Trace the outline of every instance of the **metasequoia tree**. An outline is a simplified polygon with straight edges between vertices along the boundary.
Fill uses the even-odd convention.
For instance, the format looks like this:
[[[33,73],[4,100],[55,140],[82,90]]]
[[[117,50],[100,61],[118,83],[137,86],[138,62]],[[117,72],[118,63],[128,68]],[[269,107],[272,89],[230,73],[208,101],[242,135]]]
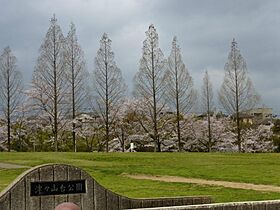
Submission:
[[[96,102],[96,110],[99,114],[102,120],[104,126],[105,132],[105,138],[106,152],[108,152],[109,148],[108,144],[111,139],[112,127],[116,119],[116,116],[122,103],[124,99],[124,95],[126,90],[126,86],[124,83],[120,69],[117,66],[114,60],[114,53],[112,52],[111,45],[112,41],[108,38],[107,34],[103,34],[103,35],[100,41],[100,47],[95,58],[94,83],[94,87]]]
[[[165,63],[166,63],[162,52],[160,48],[159,49],[158,35],[154,26],[150,25],[148,30],[146,33],[146,38],[143,43],[142,53],[142,57],[140,60],[140,66],[139,70],[134,78],[135,86],[134,92],[136,97],[142,100],[145,104],[145,108],[147,112],[148,116],[151,120],[152,132],[150,130],[145,124],[140,122],[144,130],[149,133],[155,145],[155,150],[159,152],[161,151],[161,141],[159,136],[160,122],[163,115],[162,111],[165,106],[164,97],[164,93],[166,85]]]
[[[43,43],[40,48],[40,54],[37,61],[37,64],[34,71],[32,81],[32,90],[28,93],[33,100],[34,105],[42,112],[44,112],[40,114],[46,115],[51,126],[52,130],[52,138],[54,142],[55,151],[58,151],[58,135],[62,118],[67,111],[67,104],[66,100],[67,94],[67,82],[65,82],[65,70],[64,47],[64,43],[65,41],[60,27],[57,23],[57,19],[53,16],[51,23]]]
[[[229,54],[227,63],[225,65],[225,73],[224,80],[220,89],[219,94],[219,99],[222,105],[226,112],[227,112],[233,116],[236,122],[236,126],[237,138],[236,143],[238,146],[238,150],[241,151],[242,140],[241,133],[241,128],[240,113],[248,110],[254,107],[258,101],[259,97],[255,91],[252,83],[247,74],[247,70],[246,63],[240,52],[240,50],[238,49],[236,41],[233,39],[231,46],[231,50]]]
[[[85,63],[84,54],[79,44],[78,43],[75,26],[73,23],[71,23],[70,30],[66,38],[65,47],[65,58],[66,78],[69,84],[70,99],[71,109],[72,127],[72,131],[73,151],[76,152],[76,137],[75,124],[73,120],[76,118],[77,114],[82,111],[83,107],[85,104],[87,97],[87,80],[88,74],[85,69]]]
[[[167,74],[167,86],[166,95],[169,103],[172,109],[175,110],[176,118],[175,123],[176,121],[176,126],[178,142],[178,150],[181,151],[181,129],[180,122],[182,119],[183,115],[190,111],[194,104],[196,97],[196,93],[193,87],[193,83],[192,78],[189,73],[184,63],[183,63],[179,45],[175,36],[172,43],[172,47],[170,55],[168,58],[166,76]]]
[[[3,52],[0,58],[0,109],[3,114],[7,124],[7,134],[8,152],[11,148],[11,129],[12,119],[15,115],[17,107],[19,106],[22,100],[22,92],[23,88],[22,77],[21,73],[17,70],[16,61],[16,57],[12,53],[10,48],[6,47]]]
[[[201,96],[202,112],[206,114],[207,118],[208,135],[207,148],[208,152],[211,152],[211,149],[213,145],[214,141],[212,141],[211,116],[212,113],[213,115],[214,108],[213,93],[212,84],[209,78],[208,71],[206,71],[203,80],[202,92]]]

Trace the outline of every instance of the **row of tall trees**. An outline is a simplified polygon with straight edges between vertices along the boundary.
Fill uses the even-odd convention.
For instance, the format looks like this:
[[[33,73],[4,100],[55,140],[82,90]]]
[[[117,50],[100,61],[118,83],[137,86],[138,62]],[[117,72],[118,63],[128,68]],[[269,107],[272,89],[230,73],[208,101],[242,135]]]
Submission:
[[[181,127],[180,122],[183,115],[190,111],[195,101],[196,93],[193,87],[193,81],[184,63],[183,63],[179,45],[176,37],[173,38],[171,53],[167,60],[165,60],[162,52],[159,46],[159,38],[154,26],[150,25],[148,30],[146,33],[146,38],[143,44],[142,55],[140,62],[140,67],[135,77],[135,96],[140,99],[145,103],[148,110],[147,114],[151,120],[152,125],[153,125],[151,133],[143,122],[141,124],[146,131],[150,133],[151,137],[154,141],[156,150],[161,152],[161,143],[162,139],[159,134],[164,127],[165,123],[160,119],[164,117],[162,113],[166,111],[166,106],[169,106],[176,114],[175,125],[177,130],[178,146],[178,150],[181,151]]]
[[[189,112],[195,103],[197,94],[193,87],[193,81],[183,61],[176,36],[173,40],[171,52],[167,60],[164,60],[162,52],[159,47],[158,35],[153,25],[151,25],[146,33],[146,39],[143,45],[143,54],[140,63],[140,68],[136,76],[135,81],[136,96],[142,98],[146,103],[153,125],[153,133],[151,136],[157,146],[157,150],[160,151],[160,141],[159,134],[161,113],[167,102],[169,106],[176,114],[176,118],[175,122],[176,126],[178,142],[178,150],[181,151],[181,127],[180,122],[185,114]],[[236,122],[237,136],[236,142],[240,152],[242,143],[241,132],[240,113],[248,110],[252,108],[257,104],[259,97],[254,89],[251,81],[248,77],[247,72],[246,63],[239,50],[236,41],[233,39],[231,48],[225,68],[225,75],[224,80],[219,92],[219,99],[225,111],[234,116]],[[211,148],[211,123],[210,114],[213,113],[214,105],[212,85],[206,70],[202,90],[201,98],[202,111],[207,114],[208,121],[208,125],[209,151]]]
[[[122,77],[121,71],[117,66],[111,46],[112,42],[106,33],[102,36],[95,60],[93,75],[93,79],[89,80],[89,74],[86,69],[84,54],[78,42],[75,26],[71,23],[69,32],[65,38],[54,16],[40,49],[31,84],[31,88],[25,92],[28,97],[29,116],[35,116],[41,124],[49,125],[51,131],[50,138],[53,143],[55,152],[59,150],[59,141],[67,126],[71,135],[73,151],[77,150],[76,144],[78,125],[76,120],[80,113],[93,111],[98,114],[101,120],[99,129],[102,133],[102,143],[106,151],[109,151],[109,142],[116,133],[116,125],[121,125],[120,117],[126,93],[126,86]],[[143,43],[142,54],[139,68],[134,79],[134,95],[139,107],[145,107],[137,110],[136,119],[140,128],[147,134],[154,144],[155,151],[161,151],[161,146],[164,139],[172,137],[164,131],[171,125],[175,132],[178,151],[182,151],[182,127],[186,125],[185,115],[190,112],[197,101],[197,92],[193,86],[193,81],[182,59],[181,50],[176,36],[173,40],[170,54],[166,60],[159,46],[159,37],[154,26],[150,25]],[[233,40],[231,50],[226,64],[224,81],[219,92],[219,98],[224,110],[235,117],[237,137],[236,143],[240,151],[242,140],[241,136],[240,113],[253,107],[257,103],[259,96],[255,93],[252,83],[247,75],[246,63],[237,47],[235,40]],[[1,107],[7,122],[7,131],[8,147],[10,151],[11,136],[10,132],[12,116],[21,101],[23,94],[23,87],[20,73],[16,67],[16,60],[10,49],[6,48],[0,59],[0,91]],[[214,108],[213,91],[211,81],[206,70],[203,84],[200,103],[203,111],[207,116],[208,139],[207,144],[210,152],[213,144],[211,118]],[[173,113],[175,117],[166,117],[167,112]],[[124,126],[120,135],[124,138]]]
[[[32,89],[29,95],[34,106],[49,119],[49,123],[52,129],[53,138],[55,146],[55,151],[58,151],[58,135],[61,129],[65,127],[65,118],[71,117],[72,121],[72,131],[73,151],[76,151],[76,125],[74,121],[78,114],[83,113],[93,98],[93,108],[100,116],[105,129],[104,138],[107,152],[111,126],[115,119],[115,115],[124,96],[125,88],[120,69],[116,65],[111,47],[111,41],[105,33],[100,40],[100,47],[95,58],[95,69],[93,73],[93,87],[94,95],[90,92],[88,76],[89,75],[85,68],[85,63],[84,54],[78,42],[75,27],[73,23],[71,24],[70,31],[65,39],[55,17],[51,19],[51,25],[47,33],[44,41],[40,49],[40,55],[37,62],[33,76],[32,83]]]

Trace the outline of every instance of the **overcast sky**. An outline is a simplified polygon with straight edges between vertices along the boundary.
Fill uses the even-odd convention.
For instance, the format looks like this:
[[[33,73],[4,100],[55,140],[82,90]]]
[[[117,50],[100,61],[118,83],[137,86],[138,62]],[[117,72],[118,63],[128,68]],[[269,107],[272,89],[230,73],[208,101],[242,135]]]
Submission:
[[[235,38],[243,56],[246,60],[249,74],[262,99],[260,106],[272,107],[274,112],[280,114],[280,1],[275,0],[161,0],[33,0],[0,0],[0,48],[2,53],[4,47],[9,45],[18,60],[18,67],[23,74],[25,83],[30,83],[39,48],[50,24],[50,19],[55,12],[59,24],[66,36],[71,21],[76,25],[78,38],[86,56],[88,72],[93,72],[93,62],[102,33],[107,32],[112,41],[112,46],[117,64],[122,71],[130,92],[132,91],[132,80],[139,66],[142,48],[142,43],[145,38],[145,32],[150,24],[154,24],[159,35],[159,44],[165,56],[169,56],[172,37],[176,35],[180,45],[185,63],[194,81],[195,87],[199,90],[201,89],[203,74],[207,68],[215,90],[219,89],[224,75],[224,67],[230,48],[231,40]]]

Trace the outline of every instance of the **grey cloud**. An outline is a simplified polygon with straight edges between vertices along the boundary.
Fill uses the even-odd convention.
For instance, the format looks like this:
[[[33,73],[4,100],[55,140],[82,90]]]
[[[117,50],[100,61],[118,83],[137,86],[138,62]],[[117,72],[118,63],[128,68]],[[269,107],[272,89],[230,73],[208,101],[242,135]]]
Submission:
[[[194,79],[195,85],[199,91],[201,86],[203,73],[207,68],[215,88],[219,88],[223,78],[223,68],[227,58],[232,38],[236,38],[242,54],[247,61],[249,73],[257,90],[261,93],[265,105],[273,107],[275,112],[280,113],[279,85],[278,80],[280,76],[279,68],[280,44],[278,40],[280,36],[280,1],[274,0],[263,1],[259,0],[206,0],[98,0],[24,0],[1,0],[0,16],[0,49],[2,50],[5,46],[10,45],[18,59],[18,66],[23,72],[26,83],[30,82],[31,77],[38,54],[38,50],[49,26],[49,20],[54,12],[57,16],[58,20],[66,36],[71,20],[76,24],[79,41],[85,52],[88,70],[93,71],[93,60],[99,45],[100,36],[106,31],[112,40],[117,64],[122,70],[130,91],[132,90],[132,80],[138,68],[142,45],[149,24],[154,23],[158,31],[160,39],[160,44],[165,56],[169,55],[171,42],[174,35],[177,35],[182,51],[184,60]]]

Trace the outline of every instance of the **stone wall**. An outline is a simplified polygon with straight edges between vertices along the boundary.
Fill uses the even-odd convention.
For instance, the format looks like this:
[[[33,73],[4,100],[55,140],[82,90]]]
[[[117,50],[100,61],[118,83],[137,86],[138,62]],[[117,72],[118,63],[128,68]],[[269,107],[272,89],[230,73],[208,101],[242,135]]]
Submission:
[[[74,166],[61,164],[48,164],[32,168],[24,173],[19,177],[8,187],[4,191],[0,193],[0,210],[52,210],[59,204],[63,202],[72,202],[77,204],[83,210],[116,210],[138,208],[142,208],[166,206],[177,206],[198,204],[207,203],[211,203],[211,198],[207,197],[185,197],[167,198],[145,199],[133,199],[119,195],[103,187],[97,182],[86,172]],[[81,182],[85,185],[78,191],[74,192],[72,188],[73,181]],[[41,189],[38,191],[38,185]]]

